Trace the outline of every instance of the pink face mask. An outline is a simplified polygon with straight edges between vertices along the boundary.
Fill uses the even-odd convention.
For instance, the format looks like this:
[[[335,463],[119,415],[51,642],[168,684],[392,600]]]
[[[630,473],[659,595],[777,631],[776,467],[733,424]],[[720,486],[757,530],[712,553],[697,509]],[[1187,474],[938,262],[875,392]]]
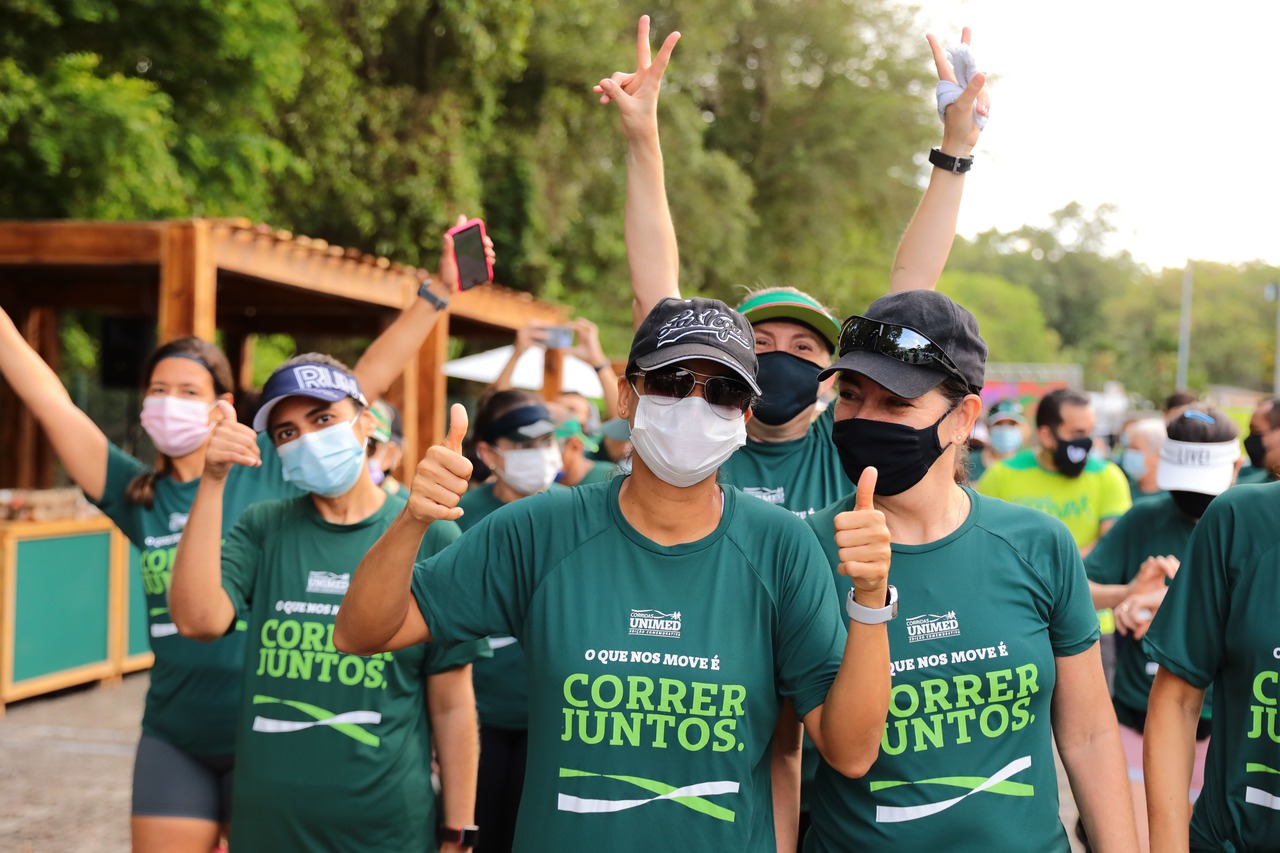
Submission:
[[[174,458],[186,456],[201,447],[210,433],[209,413],[216,403],[212,404],[165,395],[145,397],[141,417],[141,424],[158,450],[165,455]]]

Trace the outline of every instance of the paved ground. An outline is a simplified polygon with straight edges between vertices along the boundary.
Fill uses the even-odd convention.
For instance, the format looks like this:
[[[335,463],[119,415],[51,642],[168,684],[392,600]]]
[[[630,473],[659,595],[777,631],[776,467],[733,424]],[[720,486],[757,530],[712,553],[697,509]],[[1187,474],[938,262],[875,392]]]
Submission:
[[[143,673],[127,676],[119,686],[73,689],[51,697],[28,700],[8,707],[6,716],[0,720],[0,849],[6,853],[115,853],[129,850],[128,819],[132,760],[148,678]],[[1077,810],[1059,769],[1063,822],[1073,829]]]

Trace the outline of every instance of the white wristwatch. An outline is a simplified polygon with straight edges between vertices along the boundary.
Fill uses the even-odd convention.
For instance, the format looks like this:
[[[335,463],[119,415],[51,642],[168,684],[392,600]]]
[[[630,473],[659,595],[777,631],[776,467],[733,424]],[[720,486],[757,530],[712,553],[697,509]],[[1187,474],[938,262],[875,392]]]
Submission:
[[[887,585],[887,605],[881,608],[872,608],[861,605],[855,599],[855,590],[851,587],[849,591],[846,603],[846,611],[851,620],[864,624],[883,624],[895,618],[898,614],[898,594],[895,586]]]

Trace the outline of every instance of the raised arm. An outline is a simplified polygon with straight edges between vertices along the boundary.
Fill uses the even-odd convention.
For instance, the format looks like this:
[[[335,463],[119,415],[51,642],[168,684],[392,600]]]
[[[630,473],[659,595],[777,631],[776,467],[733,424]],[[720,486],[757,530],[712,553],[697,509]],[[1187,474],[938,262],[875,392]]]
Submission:
[[[538,333],[547,326],[543,323],[533,322],[527,324],[516,331],[512,353],[506,364],[500,373],[488,387],[485,393],[513,388],[512,381],[518,362],[525,352],[535,346],[542,346]]]
[[[108,454],[106,437],[93,421],[75,405],[57,375],[27,342],[6,312],[0,308],[0,372],[41,425],[70,476],[91,500],[101,500],[106,484]]]
[[[430,641],[431,635],[419,609],[413,605],[411,586],[413,567],[427,528],[436,520],[455,520],[463,515],[457,504],[466,490],[472,465],[461,453],[461,447],[468,425],[467,411],[459,404],[453,404],[449,431],[444,442],[429,449],[417,468],[407,506],[366,554],[351,579],[350,587],[336,618],[333,639],[335,647],[346,653],[365,655],[402,648],[416,643]]]
[[[856,778],[865,774],[877,757],[888,712],[891,686],[889,645],[886,624],[868,624],[850,619],[842,662],[824,703],[811,711],[803,719],[807,732],[828,764],[845,776]],[[854,509],[835,518],[835,537],[840,562],[837,570],[852,579],[855,602],[865,607],[879,610],[887,605],[889,567],[891,558],[890,536],[884,514],[874,508],[874,492],[878,477],[877,469],[869,466],[859,478]]]
[[[354,367],[354,372],[367,399],[373,401],[382,397],[425,341],[439,316],[439,311],[425,299],[415,295],[411,304],[403,310],[396,320],[373,341]],[[430,285],[431,292],[439,299],[447,303],[457,290],[458,281],[452,236],[444,234],[438,276]],[[485,252],[491,264],[495,258],[492,241],[485,236]],[[467,217],[459,216],[456,224],[467,222]]]
[[[253,467],[260,465],[260,454],[254,430],[237,422],[234,410],[225,400],[217,404],[221,419],[215,423],[206,451],[204,468],[194,501],[177,550],[172,571],[169,598],[171,616],[181,635],[203,641],[213,641],[225,635],[237,615],[235,607],[222,584],[222,542],[223,500],[227,478],[233,466],[238,464]]]
[[[577,318],[572,322],[577,338],[576,344],[568,351],[594,367],[602,387],[605,405],[604,419],[608,420],[618,416],[618,378],[599,341],[599,332],[597,326],[587,318]]]
[[[934,166],[927,187],[899,245],[890,276],[890,292],[918,289],[935,289],[954,241],[965,176]],[[974,115],[975,106],[984,115],[989,113],[984,73],[977,72],[961,96],[945,110],[943,137],[940,147],[941,153],[959,158],[971,156],[980,134]],[[931,33],[927,38],[932,50],[939,79],[955,83],[956,75],[939,40]],[[965,27],[961,39],[966,46],[970,41],[971,32]]]
[[[633,292],[633,322],[637,326],[656,303],[667,297],[678,297],[679,262],[677,241],[667,201],[663,160],[658,133],[657,106],[663,75],[680,34],[676,31],[667,36],[656,58],[652,58],[649,37],[650,18],[646,15],[640,18],[637,34],[637,69],[632,73],[617,72],[594,87],[602,104],[617,103],[623,134],[628,146],[626,199],[624,213],[624,234]]]

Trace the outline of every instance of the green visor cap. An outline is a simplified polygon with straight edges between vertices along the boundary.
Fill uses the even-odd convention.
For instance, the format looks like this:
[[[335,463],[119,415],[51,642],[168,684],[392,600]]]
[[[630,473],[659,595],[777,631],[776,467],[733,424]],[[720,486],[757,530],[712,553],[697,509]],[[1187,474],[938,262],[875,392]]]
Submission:
[[[801,323],[811,328],[828,342],[830,349],[834,352],[838,344],[841,323],[814,300],[801,294],[786,292],[770,292],[751,297],[736,308],[752,325],[769,320],[781,320]]]
[[[585,433],[579,421],[575,419],[570,419],[556,427],[555,436],[559,439],[578,438],[589,452],[596,452],[599,448],[599,441]]]

